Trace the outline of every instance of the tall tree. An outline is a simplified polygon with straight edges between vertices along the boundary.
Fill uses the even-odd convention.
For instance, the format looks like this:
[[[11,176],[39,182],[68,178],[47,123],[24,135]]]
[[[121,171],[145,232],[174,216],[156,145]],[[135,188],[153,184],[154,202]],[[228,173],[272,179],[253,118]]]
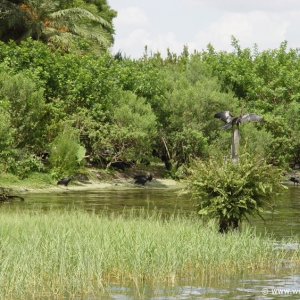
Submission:
[[[93,46],[99,50],[105,50],[110,47],[113,41],[112,35],[113,31],[111,23],[103,18],[98,11],[92,12],[82,7],[70,7],[65,9],[61,9],[63,1],[41,0],[26,0],[20,1],[16,0],[12,1],[4,0],[0,4],[0,40],[7,41],[12,39],[18,42],[30,37],[36,40],[40,40],[54,48],[60,48],[68,52],[73,49],[88,48],[88,46]]]

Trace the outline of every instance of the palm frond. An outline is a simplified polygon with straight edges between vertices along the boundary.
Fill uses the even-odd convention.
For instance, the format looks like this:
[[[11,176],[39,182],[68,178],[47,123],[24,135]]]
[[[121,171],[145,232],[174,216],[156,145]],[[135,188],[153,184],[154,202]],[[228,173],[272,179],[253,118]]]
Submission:
[[[64,52],[68,52],[71,50],[74,40],[74,35],[70,33],[66,32],[63,33],[53,28],[47,28],[47,29],[44,33],[45,40],[46,40],[49,47],[55,49],[61,48]]]
[[[85,27],[81,26],[74,25],[70,31],[71,32],[79,36],[93,41],[106,47],[109,47],[111,43],[110,35],[105,32],[106,31],[98,32],[94,30],[95,31],[90,31],[90,29]]]
[[[59,5],[59,1],[45,0],[23,0],[22,5],[18,5],[6,0],[0,0],[0,39],[6,41],[12,39],[20,41],[28,37],[38,40],[41,40],[55,48],[61,48],[65,51],[70,50],[72,43],[74,47],[80,38],[91,46],[95,45],[100,49],[104,49],[110,47],[113,41],[112,34],[112,25],[98,14],[94,14],[87,10],[82,8],[71,8],[57,11]]]
[[[74,22],[78,20],[82,20],[84,19],[98,23],[102,26],[109,28],[111,28],[111,24],[101,17],[93,14],[87,10],[80,8],[69,8],[71,9],[66,9],[55,12],[50,14],[49,17],[52,21],[56,20],[57,21],[61,20],[65,20],[69,22]]]
[[[60,48],[66,52],[70,52],[76,41],[83,39],[90,44],[91,47],[95,46],[99,47],[100,44],[100,49],[106,49],[110,46],[111,42],[107,34],[102,34],[104,35],[98,34],[92,34],[87,30],[82,29],[75,26],[72,31],[63,32],[54,28],[48,28],[43,32],[44,36],[44,40],[46,40],[49,46],[54,49]]]

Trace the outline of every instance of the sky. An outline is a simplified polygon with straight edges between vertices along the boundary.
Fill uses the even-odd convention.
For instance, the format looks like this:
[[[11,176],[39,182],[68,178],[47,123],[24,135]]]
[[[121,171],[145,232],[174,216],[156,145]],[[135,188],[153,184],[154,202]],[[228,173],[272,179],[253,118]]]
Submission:
[[[171,52],[179,54],[182,52],[184,45],[188,46],[189,52],[206,50],[209,42],[216,51],[233,51],[231,44],[231,37],[234,36],[238,41],[242,49],[247,48],[253,49],[256,43],[259,51],[279,48],[281,43],[286,40],[289,48],[300,48],[300,0],[107,0],[110,7],[118,12],[118,16],[113,20],[115,31],[115,42],[111,52],[116,53],[120,51],[128,57],[135,59],[141,58],[147,45],[148,53],[159,51],[163,57],[166,57],[168,47]]]

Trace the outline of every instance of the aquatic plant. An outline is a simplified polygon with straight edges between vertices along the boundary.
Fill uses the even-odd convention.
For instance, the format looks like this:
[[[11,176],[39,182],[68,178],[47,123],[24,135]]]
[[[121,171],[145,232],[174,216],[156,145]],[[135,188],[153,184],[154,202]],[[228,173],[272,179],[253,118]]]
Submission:
[[[241,232],[232,232],[225,235],[219,235],[216,229],[217,224],[213,222],[205,224],[198,218],[177,216],[175,214],[168,219],[157,212],[150,213],[144,210],[136,210],[126,211],[119,215],[87,213],[79,210],[61,211],[50,210],[45,212],[38,209],[31,211],[15,211],[2,207],[1,211],[0,230],[0,299],[45,299],[101,298],[111,283],[120,284],[129,281],[136,285],[145,282],[150,284],[163,283],[168,286],[183,278],[199,278],[204,281],[212,277],[228,276],[240,271],[275,269],[281,267],[283,262],[293,262],[299,265],[300,257],[299,248],[291,250],[279,246],[285,242],[276,243],[275,252],[275,240],[267,236],[257,236],[253,230],[246,228]]]

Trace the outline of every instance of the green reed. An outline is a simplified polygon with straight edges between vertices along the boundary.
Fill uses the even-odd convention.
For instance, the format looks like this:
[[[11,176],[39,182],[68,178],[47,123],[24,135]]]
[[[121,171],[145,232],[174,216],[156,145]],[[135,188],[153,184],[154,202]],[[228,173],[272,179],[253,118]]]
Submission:
[[[279,268],[285,263],[300,263],[300,249],[289,250],[281,246],[270,237],[257,235],[247,227],[240,233],[219,234],[215,223],[204,223],[196,217],[182,217],[174,215],[167,218],[158,213],[141,210],[130,210],[118,215],[88,213],[80,210],[60,211],[12,211],[3,208],[0,212],[0,299],[47,299],[80,298],[86,295],[99,295],[112,283],[120,284],[130,281],[137,285],[141,282],[172,284],[182,278],[209,278],[213,276],[228,276],[242,270],[263,270],[269,268]]]

